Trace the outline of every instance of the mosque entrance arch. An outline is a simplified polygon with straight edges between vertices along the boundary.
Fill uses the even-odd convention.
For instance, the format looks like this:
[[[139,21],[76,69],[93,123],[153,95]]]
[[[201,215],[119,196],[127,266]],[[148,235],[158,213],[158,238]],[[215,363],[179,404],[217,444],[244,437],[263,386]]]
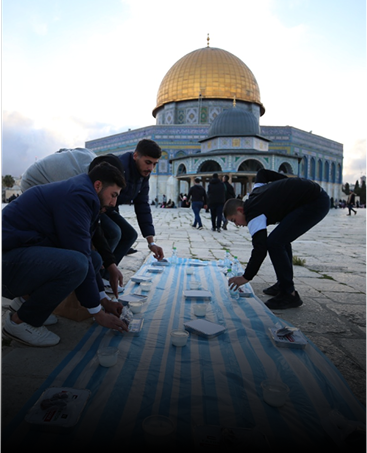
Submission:
[[[286,174],[293,174],[293,172],[292,168],[290,164],[286,162],[283,162],[279,167],[278,172]]]
[[[198,173],[206,173],[221,172],[222,170],[221,166],[215,161],[213,160],[209,160],[204,162],[199,166],[198,171]]]
[[[243,162],[240,165],[238,169],[239,172],[256,172],[265,167],[257,160],[253,159],[248,159]]]
[[[184,164],[180,164],[177,170],[177,176],[181,176],[186,174],[187,173],[186,166]]]

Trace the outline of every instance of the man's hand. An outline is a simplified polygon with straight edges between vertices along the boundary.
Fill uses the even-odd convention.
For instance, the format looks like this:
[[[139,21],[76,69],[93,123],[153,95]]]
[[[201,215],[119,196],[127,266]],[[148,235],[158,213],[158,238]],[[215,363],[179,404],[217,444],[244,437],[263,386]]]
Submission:
[[[159,261],[161,261],[164,257],[164,253],[162,248],[157,245],[154,245],[150,247],[150,249],[154,254],[154,258],[155,258]]]
[[[122,332],[124,331],[128,331],[128,325],[123,321],[119,318],[115,316],[108,313],[106,313],[102,310],[101,309],[98,313],[93,315],[97,323],[102,326],[108,328]]]
[[[241,286],[248,282],[243,276],[239,276],[237,277],[233,277],[229,279],[228,283],[229,287],[233,290],[237,290],[239,286]]]
[[[121,317],[120,316],[122,312],[123,306],[120,302],[113,301],[110,299],[105,298],[101,300],[101,304],[104,308],[106,312],[112,314],[117,317]]]
[[[121,272],[116,265],[116,264],[112,263],[107,269],[109,273],[110,277],[110,284],[114,294],[117,299],[118,297],[118,285],[122,286],[123,284],[123,276]]]

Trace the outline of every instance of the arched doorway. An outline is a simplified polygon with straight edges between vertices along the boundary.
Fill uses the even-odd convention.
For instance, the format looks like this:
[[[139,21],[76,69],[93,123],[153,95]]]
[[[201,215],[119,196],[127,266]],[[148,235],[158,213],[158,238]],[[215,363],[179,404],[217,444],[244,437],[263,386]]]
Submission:
[[[239,172],[256,172],[265,167],[258,161],[254,159],[248,159],[241,163],[241,164],[238,169]]]
[[[280,173],[289,174],[293,174],[293,172],[292,168],[290,164],[286,162],[284,162],[279,166],[278,171]]]
[[[221,172],[222,170],[221,166],[215,161],[211,160],[209,160],[204,162],[199,166],[198,171],[198,173],[208,173]]]

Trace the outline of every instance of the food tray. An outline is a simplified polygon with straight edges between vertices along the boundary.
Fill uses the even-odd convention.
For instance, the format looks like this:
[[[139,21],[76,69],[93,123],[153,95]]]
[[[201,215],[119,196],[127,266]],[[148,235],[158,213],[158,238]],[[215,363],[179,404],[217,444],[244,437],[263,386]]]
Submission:
[[[185,290],[183,293],[184,297],[187,298],[204,298],[211,299],[211,292],[210,292],[207,290]]]
[[[152,263],[150,264],[153,266],[169,266],[170,264],[170,262],[168,260],[164,259],[160,261],[155,261]]]
[[[225,331],[225,327],[221,325],[205,320],[199,319],[195,319],[197,320],[190,321],[184,324],[185,329],[191,332],[207,338],[212,338],[217,336],[221,334]]]
[[[131,279],[131,281],[138,283],[144,282],[147,281],[152,281],[152,277],[148,276],[132,276]]]
[[[162,273],[164,269],[162,267],[156,266],[151,267],[147,268],[147,272],[156,273]]]
[[[118,301],[122,303],[124,305],[129,302],[144,302],[147,300],[147,296],[142,295],[138,294],[127,294],[129,295],[124,295],[119,297]]]
[[[143,326],[144,318],[135,318],[131,320],[128,327],[128,332],[123,332],[126,333],[129,335],[139,336]]]
[[[297,330],[286,336],[278,336],[276,333],[278,329],[276,327],[272,328],[269,328],[270,333],[272,339],[276,345],[276,346],[281,347],[296,348],[301,349],[305,348],[308,342],[306,338],[300,330]]]
[[[77,423],[88,399],[90,395],[90,391],[85,389],[81,390],[65,387],[49,387],[42,395],[29,411],[25,417],[25,421],[29,423],[33,429],[51,432],[64,431],[73,428]]]

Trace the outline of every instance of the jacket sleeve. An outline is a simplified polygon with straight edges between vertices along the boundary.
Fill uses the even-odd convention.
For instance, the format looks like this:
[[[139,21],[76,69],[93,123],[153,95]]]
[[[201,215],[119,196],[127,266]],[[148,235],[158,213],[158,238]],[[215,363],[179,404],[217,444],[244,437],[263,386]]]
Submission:
[[[263,229],[255,233],[252,239],[253,248],[250,259],[246,267],[245,271],[243,275],[244,278],[249,281],[253,279],[256,275],[260,268],[267,254],[267,229]]]
[[[282,179],[287,179],[287,176],[281,173],[275,172],[271,170],[263,169],[262,169],[257,172],[255,180],[255,184],[260,183],[265,184],[274,181]]]
[[[99,221],[93,235],[92,240],[93,245],[102,258],[103,264],[105,268],[109,267],[112,263],[116,264],[116,259],[114,255],[111,250],[103,231],[103,230],[101,225]]]

